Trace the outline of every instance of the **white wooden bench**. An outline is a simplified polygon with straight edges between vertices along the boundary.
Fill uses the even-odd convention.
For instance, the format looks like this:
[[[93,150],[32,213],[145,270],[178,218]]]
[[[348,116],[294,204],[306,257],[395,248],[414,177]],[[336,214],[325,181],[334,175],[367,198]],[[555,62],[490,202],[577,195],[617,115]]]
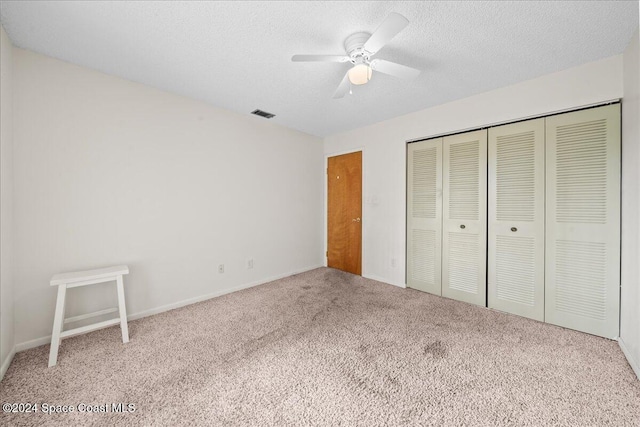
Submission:
[[[50,286],[58,286],[57,299],[53,327],[48,367],[56,366],[58,350],[62,339],[68,337],[100,329],[120,323],[123,343],[127,343],[129,340],[122,275],[130,273],[127,265],[122,265],[106,268],[60,274],[53,276],[50,282]],[[115,281],[117,286],[118,308],[111,308],[64,319],[65,311],[66,289],[106,282]],[[78,321],[115,312],[119,310],[119,318],[108,320],[85,326],[63,331],[64,324]]]

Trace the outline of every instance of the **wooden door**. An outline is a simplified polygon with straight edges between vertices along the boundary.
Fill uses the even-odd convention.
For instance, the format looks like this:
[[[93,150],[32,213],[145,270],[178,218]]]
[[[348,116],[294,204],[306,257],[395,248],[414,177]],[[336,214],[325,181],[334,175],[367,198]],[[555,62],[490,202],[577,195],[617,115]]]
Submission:
[[[544,277],[545,153],[545,118],[510,124],[489,129],[489,202],[488,241],[488,307],[542,321],[544,317]]]
[[[606,106],[553,116],[546,119],[546,241],[545,322],[609,338],[617,338],[619,330],[620,242],[620,170],[621,166],[620,127],[620,104]]]
[[[487,130],[480,130],[443,138],[443,181],[442,296],[484,306],[486,305],[486,274],[487,166]]]
[[[442,294],[441,285],[442,191],[442,138],[428,140],[408,144],[407,207],[407,286],[416,289],[438,295]]]
[[[328,158],[328,226],[327,263],[328,267],[335,268],[361,276],[362,202],[362,151]]]

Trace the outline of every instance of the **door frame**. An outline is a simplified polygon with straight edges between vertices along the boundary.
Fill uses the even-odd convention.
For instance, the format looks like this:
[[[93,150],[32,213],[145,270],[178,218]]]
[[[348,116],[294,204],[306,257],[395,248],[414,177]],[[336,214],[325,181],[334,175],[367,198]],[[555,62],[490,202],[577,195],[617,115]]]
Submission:
[[[364,224],[368,216],[364,195],[366,194],[365,165],[365,148],[361,146],[360,147],[351,149],[338,151],[324,154],[324,172],[323,186],[324,190],[323,229],[324,240],[323,245],[323,261],[322,266],[328,267],[328,260],[326,255],[328,248],[328,179],[327,175],[328,165],[328,158],[358,152],[362,152],[362,162],[361,166],[362,180],[362,224]],[[366,246],[366,234],[364,225],[361,225],[361,276],[366,278],[366,264],[365,260]]]

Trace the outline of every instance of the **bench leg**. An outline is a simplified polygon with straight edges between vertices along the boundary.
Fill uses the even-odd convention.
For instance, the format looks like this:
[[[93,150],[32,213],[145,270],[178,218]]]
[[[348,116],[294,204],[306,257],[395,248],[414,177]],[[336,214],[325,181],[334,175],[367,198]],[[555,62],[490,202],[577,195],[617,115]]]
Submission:
[[[51,367],[56,365],[59,346],[61,341],[61,334],[64,322],[65,301],[66,295],[66,284],[60,284],[58,288],[57,298],[51,342],[49,360],[48,366]]]
[[[123,344],[129,342],[128,327],[127,322],[125,302],[123,283],[123,279],[121,275],[117,277],[117,286],[118,302],[121,328]]]
[[[63,304],[62,305],[62,321],[60,328],[60,330],[61,334],[64,330],[64,326],[66,317],[66,285],[64,285],[65,287],[65,299]],[[59,341],[58,339],[59,344],[60,346],[62,342],[62,338],[60,335]]]

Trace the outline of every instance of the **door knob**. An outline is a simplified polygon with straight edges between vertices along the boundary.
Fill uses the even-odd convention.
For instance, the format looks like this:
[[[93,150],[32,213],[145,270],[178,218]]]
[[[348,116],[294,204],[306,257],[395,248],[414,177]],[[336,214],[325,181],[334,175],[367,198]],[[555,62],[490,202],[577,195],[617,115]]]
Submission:
[[[509,229],[513,232],[516,232],[517,230],[517,228],[515,227],[511,227],[511,229]]]
[[[353,217],[352,222],[359,222],[361,221],[359,217],[358,218],[354,218]]]
[[[462,229],[465,229],[466,228],[464,224],[460,225],[461,230]]]

